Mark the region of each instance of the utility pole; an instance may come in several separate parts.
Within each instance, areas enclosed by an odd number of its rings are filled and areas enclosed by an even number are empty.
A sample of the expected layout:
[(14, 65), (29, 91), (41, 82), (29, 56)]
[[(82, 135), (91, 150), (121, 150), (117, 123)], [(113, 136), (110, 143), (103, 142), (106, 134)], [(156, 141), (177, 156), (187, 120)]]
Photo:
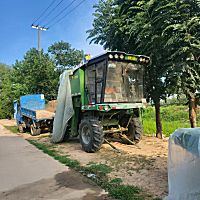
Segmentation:
[(32, 24), (31, 27), (38, 30), (38, 51), (42, 50), (41, 49), (41, 31), (47, 31), (48, 29), (49, 28), (42, 27), (38, 25), (36, 26)]

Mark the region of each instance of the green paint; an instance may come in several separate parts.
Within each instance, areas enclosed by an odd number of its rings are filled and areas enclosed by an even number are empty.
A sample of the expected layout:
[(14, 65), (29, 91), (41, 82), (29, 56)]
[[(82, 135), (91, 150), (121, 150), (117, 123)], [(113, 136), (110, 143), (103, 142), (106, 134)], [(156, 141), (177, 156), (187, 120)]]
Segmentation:
[(74, 75), (70, 76), (71, 88), (71, 92), (72, 96), (75, 96), (80, 95), (80, 75), (79, 70), (77, 70), (72, 74)]
[(80, 86), (81, 100), (82, 105), (85, 105), (85, 87), (84, 89), (85, 85), (84, 83), (85, 81), (85, 76), (84, 78), (85, 73), (84, 75), (84, 70), (80, 68), (79, 71), (80, 77), (80, 81), (79, 79), (80, 83)]

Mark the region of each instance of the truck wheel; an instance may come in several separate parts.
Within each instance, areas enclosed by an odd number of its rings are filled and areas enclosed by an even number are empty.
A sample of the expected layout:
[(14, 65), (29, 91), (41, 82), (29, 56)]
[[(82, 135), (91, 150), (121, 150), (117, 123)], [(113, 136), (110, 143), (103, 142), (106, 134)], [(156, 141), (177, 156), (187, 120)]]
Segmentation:
[(68, 124), (66, 128), (65, 134), (63, 138), (63, 142), (68, 142), (70, 137), (71, 126)]
[(35, 136), (40, 135), (41, 131), (41, 129), (39, 128), (35, 128), (32, 124), (30, 127), (32, 137), (33, 136)]
[(18, 129), (20, 133), (24, 133), (25, 131), (24, 126), (23, 128), (22, 124), (18, 124)]
[(102, 144), (104, 140), (103, 128), (100, 124), (98, 120), (94, 119), (89, 119), (83, 119), (80, 124), (79, 126), (79, 130), (80, 140), (83, 150), (87, 152), (94, 152), (98, 151), (101, 147)]
[(130, 122), (129, 126), (128, 127), (128, 133), (126, 134), (128, 138), (132, 141), (139, 142), (141, 140), (143, 133), (143, 128), (141, 123), (139, 119), (140, 118), (133, 118)]

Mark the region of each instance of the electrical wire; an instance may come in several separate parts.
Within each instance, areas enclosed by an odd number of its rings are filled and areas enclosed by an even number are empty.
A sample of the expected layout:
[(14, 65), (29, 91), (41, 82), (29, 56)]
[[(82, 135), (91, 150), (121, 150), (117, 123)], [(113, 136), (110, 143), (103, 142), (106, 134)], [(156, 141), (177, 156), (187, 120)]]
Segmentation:
[(59, 19), (54, 23), (52, 25), (50, 24), (48, 28), (51, 28), (62, 20), (70, 14), (84, 2), (87, 0), (82, 0), (80, 3), (68, 12), (61, 18)]
[(44, 26), (47, 27), (49, 23), (50, 25), (53, 21), (57, 20), (55, 19), (57, 18), (66, 10), (76, 2), (78, 0), (74, 0), (70, 3), (65, 7), (63, 7), (65, 8), (61, 10), (57, 15), (47, 22)]
[(47, 18), (43, 20), (45, 21), (53, 12), (64, 0), (60, 0), (62, 1), (58, 1), (60, 2), (50, 10), (48, 14), (47, 12), (47, 16), (46, 14), (43, 18)]
[(40, 18), (41, 20), (41, 18), (48, 10), (56, 1), (57, 0), (53, 0), (45, 10), (41, 13), (39, 17), (34, 20), (32, 24), (35, 24)]

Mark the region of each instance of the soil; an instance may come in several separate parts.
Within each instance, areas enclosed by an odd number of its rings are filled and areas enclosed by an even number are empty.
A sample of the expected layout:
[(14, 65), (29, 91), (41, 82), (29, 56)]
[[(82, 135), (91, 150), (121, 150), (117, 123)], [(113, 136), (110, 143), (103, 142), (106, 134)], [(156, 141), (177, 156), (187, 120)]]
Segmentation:
[(39, 119), (52, 119), (53, 118), (55, 114), (52, 112), (45, 110), (36, 110), (36, 118)]
[[(82, 150), (78, 139), (73, 139), (66, 143), (56, 144), (55, 148), (65, 155), (70, 155), (71, 158), (79, 161), (82, 165), (86, 165), (91, 162), (98, 163), (103, 163), (108, 165), (112, 167), (113, 169), (109, 176), (112, 178), (121, 178), (124, 184), (134, 185), (144, 189), (147, 192), (157, 197), (163, 198), (163, 197), (167, 196), (168, 185), (167, 184), (167, 164), (168, 142), (167, 138), (161, 140), (157, 138), (144, 136), (142, 140), (138, 144), (134, 145), (128, 145), (117, 142), (112, 141), (111, 144), (115, 146), (120, 152), (118, 152), (113, 149), (107, 144), (103, 144), (102, 148), (98, 152), (94, 153), (87, 153)], [(34, 139), (46, 144), (50, 142), (49, 134), (42, 134), (42, 135), (33, 137), (26, 133), (20, 135), (25, 138)], [(8, 125), (7, 121), (0, 120), (0, 123), (5, 125), (4, 122)]]

